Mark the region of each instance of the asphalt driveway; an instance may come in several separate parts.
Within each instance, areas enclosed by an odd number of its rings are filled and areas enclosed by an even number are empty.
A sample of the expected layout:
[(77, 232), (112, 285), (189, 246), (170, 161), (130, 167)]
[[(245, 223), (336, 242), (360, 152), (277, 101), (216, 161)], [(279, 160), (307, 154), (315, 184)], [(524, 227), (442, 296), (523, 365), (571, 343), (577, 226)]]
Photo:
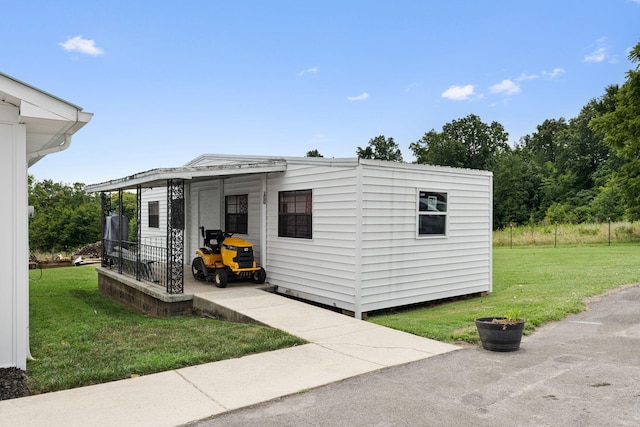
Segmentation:
[(390, 368), (190, 424), (199, 427), (228, 426), (567, 426), (640, 426), (640, 286), (634, 285), (590, 303), (589, 310), (541, 328), (532, 335), (524, 338), (520, 350), (512, 353), (489, 352), (478, 347), (466, 348), (404, 365)]

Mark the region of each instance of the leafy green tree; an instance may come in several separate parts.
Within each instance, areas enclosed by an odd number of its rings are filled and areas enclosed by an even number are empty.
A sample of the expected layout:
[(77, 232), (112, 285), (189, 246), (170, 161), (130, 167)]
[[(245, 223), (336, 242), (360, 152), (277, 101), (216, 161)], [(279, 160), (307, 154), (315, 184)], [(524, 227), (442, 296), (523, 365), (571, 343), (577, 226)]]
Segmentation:
[(452, 138), (443, 132), (439, 133), (433, 129), (424, 135), (419, 141), (411, 143), (409, 147), (413, 152), (418, 164), (427, 164), (456, 167), (467, 167), (467, 158), (466, 149), (462, 141)]
[(403, 162), (401, 151), (398, 145), (394, 142), (393, 138), (385, 138), (383, 134), (370, 140), (366, 148), (357, 147), (356, 151), (358, 158), (368, 159), (383, 160), (399, 162)]
[(483, 123), (478, 116), (472, 114), (464, 118), (445, 124), (440, 133), (433, 130), (429, 131), (418, 141), (411, 143), (409, 147), (413, 152), (418, 163), (460, 167), (475, 169), (492, 170), (498, 153), (508, 149), (508, 135), (501, 124), (495, 121), (490, 124)]
[(504, 228), (510, 224), (525, 224), (529, 222), (533, 213), (537, 207), (535, 194), (537, 190), (536, 183), (531, 180), (530, 167), (524, 159), (519, 148), (513, 150), (506, 150), (498, 154), (495, 163), (494, 172), (494, 229)]
[(632, 220), (640, 219), (640, 162), (640, 42), (629, 52), (629, 60), (636, 64), (635, 68), (628, 71), (626, 80), (615, 95), (615, 109), (591, 121), (591, 125), (594, 130), (605, 134), (605, 141), (619, 156), (627, 161), (620, 169), (617, 176), (627, 205), (627, 216)]
[(100, 240), (101, 229), (100, 216), (100, 201), (98, 195), (88, 194), (84, 191), (84, 184), (80, 183), (69, 185), (45, 180), (41, 182), (35, 181), (30, 175), (29, 180), (29, 204), (34, 206), (35, 217), (29, 221), (29, 242), (31, 250), (38, 250), (47, 252), (56, 251), (70, 251), (89, 243), (93, 243)]
[(558, 169), (574, 176), (574, 190), (577, 191), (594, 188), (596, 174), (605, 165), (605, 163), (613, 160), (611, 150), (604, 141), (604, 133), (593, 130), (589, 125), (592, 120), (614, 110), (615, 105), (614, 98), (618, 90), (617, 86), (608, 86), (604, 95), (600, 98), (590, 100), (581, 110), (579, 115), (569, 121), (569, 125), (559, 136), (562, 140), (563, 149), (557, 156), (557, 165)]
[(554, 163), (559, 152), (564, 148), (557, 137), (559, 133), (567, 129), (568, 125), (563, 117), (559, 119), (547, 119), (541, 124), (537, 126), (537, 131), (530, 135), (524, 136), (521, 141), (523, 149), (529, 159), (540, 165), (542, 165), (548, 162)]
[(623, 220), (625, 216), (626, 206), (622, 192), (622, 189), (618, 182), (617, 175), (614, 173), (606, 176), (606, 181), (603, 186), (598, 187), (597, 193), (590, 203), (589, 207), (593, 221), (604, 222), (609, 220), (614, 221)]
[(562, 198), (567, 193), (568, 175), (560, 179), (556, 161), (558, 154), (563, 150), (565, 145), (564, 140), (561, 136), (568, 127), (565, 118), (544, 120), (542, 124), (538, 125), (535, 132), (520, 139), (519, 145), (524, 160), (529, 166), (529, 178), (536, 188), (533, 195), (536, 205), (532, 212), (531, 221), (536, 222), (543, 220), (547, 214), (548, 209), (554, 204), (561, 202)]
[(316, 149), (312, 150), (311, 150), (306, 153), (306, 157), (321, 157), (319, 158), (325, 157)]

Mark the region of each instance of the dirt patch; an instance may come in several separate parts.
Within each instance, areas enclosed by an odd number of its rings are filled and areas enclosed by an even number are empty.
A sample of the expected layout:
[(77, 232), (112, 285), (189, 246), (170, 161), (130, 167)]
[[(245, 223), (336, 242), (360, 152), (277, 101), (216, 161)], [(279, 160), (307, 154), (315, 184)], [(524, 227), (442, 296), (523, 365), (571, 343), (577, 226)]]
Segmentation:
[(29, 387), (29, 380), (25, 372), (16, 368), (0, 368), (0, 400), (5, 400), (28, 396), (31, 394)]

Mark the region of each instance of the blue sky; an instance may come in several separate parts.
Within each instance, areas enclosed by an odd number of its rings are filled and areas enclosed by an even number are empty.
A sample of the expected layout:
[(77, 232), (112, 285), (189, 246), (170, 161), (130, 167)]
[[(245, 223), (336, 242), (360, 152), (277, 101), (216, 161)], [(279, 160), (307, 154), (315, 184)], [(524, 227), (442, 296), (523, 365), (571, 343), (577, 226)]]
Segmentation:
[(589, 100), (601, 96), (608, 85), (624, 83), (626, 71), (632, 67), (627, 58), (628, 49), (640, 42), (640, 0), (432, 1), (379, 0), (267, 1), (60, 1), (11, 2), (3, 5), (0, 52), (1, 71), (95, 113), (93, 120), (76, 134), (69, 149), (41, 160), (29, 170), (39, 180), (96, 183), (159, 167), (179, 166), (203, 153), (303, 156), (314, 148), (327, 157), (355, 157), (355, 149), (378, 135), (391, 136), (402, 149), (405, 162), (414, 160), (408, 146), (432, 129), (440, 131), (445, 123), (476, 113), (486, 124), (496, 120), (505, 127), (512, 145), (546, 119), (575, 117)]

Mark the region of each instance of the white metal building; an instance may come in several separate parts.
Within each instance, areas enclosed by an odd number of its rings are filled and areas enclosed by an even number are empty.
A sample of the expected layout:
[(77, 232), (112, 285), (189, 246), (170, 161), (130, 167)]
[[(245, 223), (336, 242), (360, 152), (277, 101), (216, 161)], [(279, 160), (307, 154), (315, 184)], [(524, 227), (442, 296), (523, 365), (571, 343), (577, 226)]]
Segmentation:
[(102, 191), (142, 184), (141, 229), (142, 238), (165, 235), (167, 198), (162, 179), (185, 179), (185, 262), (190, 263), (201, 243), (199, 227), (232, 231), (253, 243), (257, 259), (266, 270), (268, 282), (277, 286), (279, 292), (354, 312), (356, 317), (370, 311), (492, 290), (492, 173), (484, 171), (358, 159), (303, 158), (251, 156), (202, 155), (180, 168), (150, 171), (118, 180), (90, 186), (90, 191)]
[(29, 251), (28, 244), (28, 168), (47, 155), (67, 149), (71, 142), (71, 136), (88, 122), (92, 116), (76, 106), (4, 74), (0, 73), (0, 180), (2, 184), (0, 196), (6, 206), (0, 212), (0, 368), (17, 367), (24, 370), (29, 353), (28, 264)]

